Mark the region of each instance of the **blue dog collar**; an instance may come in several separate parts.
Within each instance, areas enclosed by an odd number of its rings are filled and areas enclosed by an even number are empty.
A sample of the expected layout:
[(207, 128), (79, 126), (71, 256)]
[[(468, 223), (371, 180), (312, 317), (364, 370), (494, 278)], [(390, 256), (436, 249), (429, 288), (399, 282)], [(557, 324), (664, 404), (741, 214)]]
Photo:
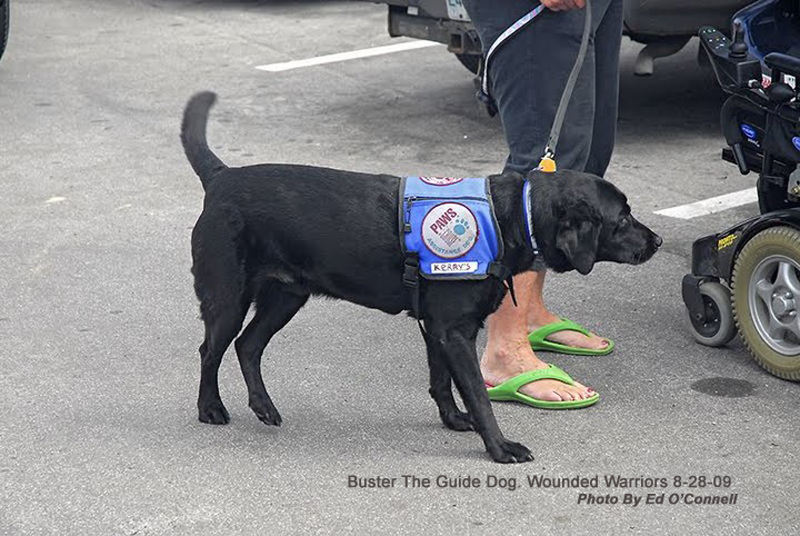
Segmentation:
[(525, 222), (525, 227), (528, 239), (533, 251), (534, 255), (538, 255), (539, 253), (538, 245), (533, 230), (533, 224), (531, 216), (532, 215), (531, 206), (530, 185), (530, 181), (526, 179), (523, 187), (522, 194), (523, 198), (522, 202), (523, 208), (523, 215)]

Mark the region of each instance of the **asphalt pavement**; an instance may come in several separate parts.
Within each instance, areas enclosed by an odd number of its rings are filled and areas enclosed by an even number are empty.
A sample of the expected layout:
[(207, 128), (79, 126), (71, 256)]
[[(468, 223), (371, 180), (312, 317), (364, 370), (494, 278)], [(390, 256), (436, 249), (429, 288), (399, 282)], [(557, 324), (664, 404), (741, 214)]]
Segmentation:
[[(210, 145), (226, 163), (290, 162), (400, 175), (482, 176), (499, 171), (506, 152), (501, 127), (476, 105), (471, 75), (441, 46), (279, 72), (257, 70), (263, 65), (389, 44), (385, 6), (342, 1), (12, 0), (11, 35), (0, 73), (0, 534), (487, 534), (666, 534), (791, 535), (800, 533), (798, 385), (774, 378), (757, 366), (737, 340), (721, 350), (697, 346), (686, 327), (679, 287), (693, 240), (758, 212), (753, 204), (686, 221), (655, 215), (657, 210), (751, 187), (754, 181), (720, 159), (719, 108), (724, 98), (711, 76), (695, 64), (696, 44), (657, 64), (654, 77), (634, 78), (631, 65), (640, 45), (624, 40), (619, 140), (608, 178), (626, 192), (636, 216), (663, 235), (666, 246), (643, 267), (599, 265), (590, 276), (552, 275), (545, 294), (552, 309), (616, 340), (618, 349), (608, 357), (546, 357), (603, 395), (600, 403), (589, 409), (557, 413), (498, 403), (494, 409), (505, 435), (532, 448), (534, 463), (504, 467), (490, 462), (477, 435), (443, 430), (428, 392), (424, 347), (413, 320), (329, 300), (312, 300), (268, 346), (264, 366), (265, 383), (284, 419), (282, 428), (266, 427), (248, 410), (246, 391), (232, 348), (220, 371), (221, 393), (233, 420), (226, 427), (199, 424), (195, 409), (202, 327), (192, 286), (189, 236), (202, 205), (202, 189), (182, 153), (178, 134), (182, 107), (193, 92), (209, 88), (221, 96), (209, 126)], [(598, 488), (538, 488), (528, 478), (598, 477)], [(350, 476), (395, 478), (394, 487), (351, 488)], [(735, 504), (685, 505), (685, 495), (726, 497)], [(605, 477), (630, 477), (632, 488), (606, 487)], [(626, 492), (643, 499), (639, 505), (624, 504)], [(419, 487), (406, 487), (404, 475), (419, 478)], [(664, 504), (645, 504), (648, 495), (663, 496)]]

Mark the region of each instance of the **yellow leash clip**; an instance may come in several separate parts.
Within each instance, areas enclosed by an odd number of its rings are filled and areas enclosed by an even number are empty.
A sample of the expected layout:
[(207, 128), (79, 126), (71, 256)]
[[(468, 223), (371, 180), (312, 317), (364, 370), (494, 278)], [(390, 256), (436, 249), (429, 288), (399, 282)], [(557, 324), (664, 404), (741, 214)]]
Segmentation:
[(557, 169), (556, 163), (553, 158), (554, 154), (553, 154), (551, 149), (548, 147), (537, 168), (540, 171), (550, 173), (555, 172)]
[(556, 166), (556, 162), (551, 158), (546, 156), (541, 159), (538, 167), (539, 171), (551, 173), (556, 171), (557, 167)]

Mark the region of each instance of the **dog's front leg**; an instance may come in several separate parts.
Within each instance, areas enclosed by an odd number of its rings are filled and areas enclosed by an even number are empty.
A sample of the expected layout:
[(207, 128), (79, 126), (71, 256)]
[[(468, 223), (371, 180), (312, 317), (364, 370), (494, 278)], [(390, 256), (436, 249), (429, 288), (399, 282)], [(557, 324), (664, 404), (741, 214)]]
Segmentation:
[(442, 422), (448, 428), (455, 431), (468, 431), (474, 429), (472, 421), (468, 413), (460, 411), (453, 397), (451, 377), (445, 356), (443, 354), (442, 348), (438, 341), (429, 335), (424, 335), (427, 351), (427, 355), (430, 374), (430, 386), (429, 393), (437, 405)]
[(495, 461), (502, 463), (518, 463), (534, 460), (531, 452), (524, 445), (506, 440), (497, 423), (482, 379), (476, 350), (475, 337), (476, 327), (468, 337), (460, 329), (450, 326), (438, 326), (433, 321), (429, 326), (428, 336), (439, 339), (442, 355), (470, 416), (473, 424), (483, 440), (487, 451)]

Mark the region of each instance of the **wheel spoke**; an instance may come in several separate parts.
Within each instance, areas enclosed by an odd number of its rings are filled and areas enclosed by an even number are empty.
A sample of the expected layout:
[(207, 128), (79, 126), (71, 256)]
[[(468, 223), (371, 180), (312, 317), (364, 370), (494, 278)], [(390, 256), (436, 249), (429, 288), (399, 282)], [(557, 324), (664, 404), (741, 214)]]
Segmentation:
[(800, 340), (800, 319), (796, 318), (792, 318), (788, 324), (785, 324), (785, 328), (787, 332), (791, 333), (795, 339)]
[(775, 285), (785, 287), (796, 296), (800, 296), (800, 283), (794, 266), (787, 262), (780, 262), (779, 265)]
[(766, 279), (761, 279), (756, 285), (756, 291), (758, 296), (764, 303), (769, 310), (770, 306), (773, 292), (774, 292), (775, 284), (771, 283)]
[(779, 321), (771, 311), (769, 311), (769, 323), (767, 328), (768, 334), (773, 340), (780, 342), (783, 338), (783, 332), (787, 327)]

